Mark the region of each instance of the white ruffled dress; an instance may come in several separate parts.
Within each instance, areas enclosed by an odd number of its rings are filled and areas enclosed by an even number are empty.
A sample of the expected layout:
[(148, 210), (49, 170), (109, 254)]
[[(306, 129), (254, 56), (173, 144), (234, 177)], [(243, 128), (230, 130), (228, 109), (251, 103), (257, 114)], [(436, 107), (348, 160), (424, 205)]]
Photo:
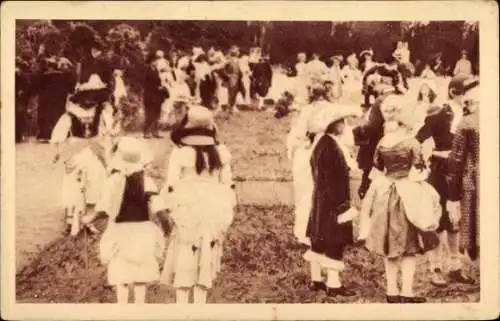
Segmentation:
[[(107, 228), (103, 234), (99, 246), (100, 261), (107, 266), (107, 277), (109, 285), (118, 285), (138, 283), (148, 283), (157, 282), (160, 277), (160, 265), (163, 259), (166, 241), (160, 228), (153, 221), (131, 222), (125, 222), (115, 223), (115, 219), (122, 203), (125, 184), (125, 175), (119, 174), (112, 174), (105, 182), (102, 196), (95, 210), (105, 212), (110, 216)], [(152, 195), (149, 201), (150, 213), (156, 213), (165, 208), (159, 195)], [(158, 193), (158, 189), (152, 179), (145, 175), (144, 180), (145, 192)]]
[[(61, 116), (53, 129), (50, 143), (59, 145), (60, 161), (65, 167), (61, 192), (61, 202), (63, 207), (68, 208), (75, 206), (75, 202), (80, 200), (82, 189), (84, 192), (85, 204), (96, 204), (100, 194), (102, 183), (106, 176), (106, 171), (105, 164), (109, 156), (112, 142), (111, 141), (110, 134), (120, 130), (113, 127), (115, 123), (108, 119), (113, 116), (110, 116), (105, 109), (101, 115), (99, 126), (99, 135), (91, 138), (84, 138), (71, 136), (72, 120), (70, 116), (66, 113)], [(68, 111), (80, 117), (91, 117), (91, 114), (87, 115), (88, 112), (74, 104), (68, 103)]]
[(222, 255), (224, 236), (233, 219), (233, 212), (236, 201), (234, 192), (231, 188), (232, 182), (232, 174), (230, 164), (231, 156), (225, 145), (217, 146), (223, 167), (210, 173), (206, 170), (197, 175), (195, 166), (196, 154), (194, 148), (187, 146), (179, 148), (174, 148), (169, 160), (167, 181), (163, 192), (166, 202), (171, 210), (171, 216), (176, 225), (171, 233), (170, 242), (166, 254), (165, 265), (161, 277), (161, 283), (178, 288), (188, 288), (198, 284), (208, 289), (212, 287), (212, 283), (220, 269), (220, 263)]

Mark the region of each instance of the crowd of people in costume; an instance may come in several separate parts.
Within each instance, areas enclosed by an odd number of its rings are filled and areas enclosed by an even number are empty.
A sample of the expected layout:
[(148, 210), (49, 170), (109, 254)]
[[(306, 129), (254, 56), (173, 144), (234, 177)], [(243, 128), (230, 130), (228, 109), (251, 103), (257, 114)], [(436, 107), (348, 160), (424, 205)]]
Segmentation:
[[(439, 70), (429, 64), (420, 76), (424, 80), (414, 103), (408, 100), (409, 78), (415, 74), (407, 45), (401, 43), (386, 63), (375, 62), (373, 49), (345, 57), (334, 54), (330, 68), (313, 53), (309, 62), (305, 53), (299, 53), (293, 85), (275, 102), (275, 118), (282, 118), (293, 112), (299, 113), (287, 139), (288, 157), (292, 161), (295, 195), (295, 237), (308, 248), (303, 257), (310, 265), (312, 291), (325, 290), (329, 296), (353, 296), (356, 292), (342, 283), (340, 272), (345, 269), (343, 259), (347, 244), (362, 244), (369, 250), (384, 257), (387, 285), (387, 301), (391, 303), (421, 303), (426, 299), (415, 295), (413, 284), (417, 255), (425, 253), (431, 266), (430, 283), (444, 287), (448, 281), (473, 284), (461, 262), (460, 248), (464, 248), (472, 259), (478, 258), (479, 220), (478, 215), (479, 81), (473, 77), (465, 56), (456, 64), (455, 75), (443, 93), (434, 82)], [(100, 259), (107, 266), (108, 284), (116, 286), (117, 302), (128, 303), (128, 286), (133, 286), (136, 303), (145, 303), (146, 284), (157, 281), (175, 287), (177, 303), (188, 303), (192, 293), (194, 303), (205, 303), (213, 281), (219, 271), (225, 235), (232, 221), (236, 199), (231, 170), (231, 153), (220, 139), (213, 115), (223, 105), (236, 112), (236, 99), (240, 93), (246, 103), (262, 108), (273, 82), (273, 72), (267, 55), (254, 47), (244, 56), (235, 45), (225, 54), (217, 50), (194, 47), (191, 54), (164, 53), (161, 49), (147, 56), (143, 93), (145, 117), (144, 138), (161, 138), (158, 126), (160, 121), (170, 127), (173, 149), (168, 159), (165, 185), (159, 188), (146, 171), (154, 156), (143, 140), (127, 136), (122, 127), (121, 100), (128, 95), (123, 79), (123, 65), (102, 58), (102, 46), (96, 42), (79, 66), (62, 56), (41, 53), (39, 72), (30, 79), (22, 76), (20, 60), (16, 81), (17, 104), (25, 104), (29, 95), (38, 94), (39, 140), (55, 145), (55, 161), (63, 164), (62, 206), (66, 209), (67, 234), (76, 235), (81, 231), (97, 233), (94, 223), (99, 217), (108, 216), (108, 224), (100, 242)], [(23, 113), (20, 108), (16, 116), (16, 141), (23, 140)], [(444, 275), (444, 245), (450, 248), (449, 278)], [(362, 179), (357, 190), (353, 182), (355, 175)], [(402, 289), (398, 288), (398, 270), (402, 272)], [(426, 144), (431, 137), (434, 143), (430, 151)], [(354, 230), (353, 221), (359, 221), (359, 228)], [(356, 101), (360, 92), (364, 101)]]
[(75, 123), (68, 117), (63, 131), (62, 118), (51, 136), (54, 143), (60, 139), (57, 155), (67, 154), (64, 163), (65, 170), (62, 199), (66, 210), (68, 233), (78, 235), (80, 231), (87, 233), (100, 233), (93, 223), (98, 219), (108, 217), (108, 222), (99, 244), (100, 261), (107, 267), (108, 284), (116, 287), (117, 303), (128, 303), (129, 287), (133, 288), (136, 303), (145, 303), (146, 284), (157, 282), (175, 287), (177, 303), (188, 303), (191, 295), (194, 303), (206, 303), (207, 293), (219, 271), (225, 234), (233, 218), (233, 209), (236, 204), (231, 167), (231, 154), (225, 145), (219, 141), (213, 112), (205, 107), (193, 104), (188, 96), (179, 95), (173, 98), (173, 109), (169, 118), (172, 126), (171, 139), (174, 147), (165, 166), (166, 180), (164, 186), (158, 186), (148, 174), (147, 167), (152, 161), (154, 155), (143, 140), (121, 133), (114, 137), (104, 135), (91, 137), (62, 139), (65, 131), (74, 129)]
[[(360, 54), (368, 68), (356, 69), (356, 55), (350, 55), (342, 73), (335, 62), (329, 70), (314, 53), (306, 64), (304, 54), (298, 54), (296, 94), (305, 96), (308, 100), (299, 100), (299, 106), (279, 107), (274, 116), (281, 118), (294, 111), (298, 111), (287, 139), (288, 158), (292, 161), (295, 196), (295, 215), (294, 236), (308, 248), (303, 257), (310, 265), (311, 287), (312, 291), (325, 291), (330, 296), (354, 296), (357, 290), (341, 283), (340, 272), (345, 269), (343, 258), (347, 245), (358, 245), (384, 258), (386, 281), (386, 298), (388, 303), (424, 303), (426, 298), (415, 294), (413, 282), (418, 255), (425, 255), (429, 265), (429, 282), (438, 287), (446, 287), (449, 282), (472, 284), (476, 282), (467, 272), (463, 257), (474, 260), (478, 258), (479, 242), (478, 184), (479, 176), (479, 80), (473, 76), (465, 51), (457, 63), (452, 80), (439, 83), (437, 72), (427, 65), (420, 75), (415, 75), (407, 46), (400, 42), (392, 56), (383, 63), (374, 62), (372, 49)], [(356, 82), (364, 97), (362, 103), (345, 96), (344, 88), (355, 88), (349, 81)], [(409, 79), (415, 76), (420, 79), (417, 95), (410, 95)], [(334, 56), (333, 61), (341, 61), (341, 57)], [(443, 248), (448, 248), (448, 255), (444, 254)], [(401, 283), (397, 278), (401, 271)]]
[[(251, 48), (243, 54), (237, 45), (232, 47), (226, 52), (212, 48), (205, 50), (200, 47), (193, 47), (192, 52), (172, 51), (166, 53), (162, 50), (145, 54), (142, 83), (142, 99), (145, 115), (143, 130), (145, 138), (162, 138), (159, 134), (159, 123), (171, 108), (172, 102), (171, 98), (181, 94), (189, 97), (191, 101), (213, 110), (219, 110), (224, 107), (231, 111), (238, 111), (237, 104), (251, 105), (261, 109), (271, 86), (273, 73), (268, 55), (262, 53), (261, 48)], [(16, 142), (22, 142), (26, 137), (27, 104), (34, 95), (38, 97), (37, 110), (38, 140), (45, 143), (49, 141), (51, 133), (59, 117), (64, 114), (68, 99), (78, 99), (79, 92), (87, 90), (78, 86), (89, 80), (90, 75), (97, 75), (104, 85), (102, 101), (110, 101), (115, 111), (119, 109), (122, 98), (127, 96), (127, 89), (124, 82), (124, 73), (127, 67), (123, 60), (115, 54), (112, 58), (102, 42), (96, 41), (90, 44), (90, 49), (80, 61), (76, 62), (62, 56), (55, 50), (48, 52), (42, 48), (37, 58), (35, 71), (30, 71), (27, 62), (19, 57), (16, 62)], [(98, 119), (103, 108), (101, 104), (94, 119)]]

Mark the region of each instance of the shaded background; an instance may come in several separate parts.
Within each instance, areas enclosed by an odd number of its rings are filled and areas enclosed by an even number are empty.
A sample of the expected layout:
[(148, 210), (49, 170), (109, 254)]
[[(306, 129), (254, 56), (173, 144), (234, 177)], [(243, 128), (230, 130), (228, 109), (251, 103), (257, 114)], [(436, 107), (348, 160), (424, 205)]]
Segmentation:
[[(417, 74), (423, 67), (422, 63), (441, 51), (445, 68), (451, 73), (462, 49), (468, 50), (475, 74), (479, 69), (479, 26), (477, 22), (455, 21), (437, 21), (425, 22), (403, 21), (348, 22), (336, 21), (307, 22), (301, 21), (191, 21), (95, 20), (16, 20), (16, 56), (28, 63), (30, 72), (34, 72), (37, 67), (36, 59), (41, 44), (45, 45), (46, 52), (64, 55), (75, 63), (82, 58), (82, 45), (90, 37), (97, 39), (106, 46), (105, 55), (119, 64), (125, 72), (125, 81), (129, 89), (129, 94), (123, 108), (125, 116), (125, 127), (131, 130), (138, 129), (142, 120), (141, 111), (142, 107), (141, 96), (145, 54), (161, 49), (167, 53), (174, 51), (191, 51), (192, 46), (202, 46), (205, 50), (212, 46), (224, 51), (234, 44), (240, 46), (243, 53), (253, 46), (259, 46), (269, 54), (274, 65), (287, 68), (295, 64), (297, 52), (319, 53), (326, 63), (333, 54), (342, 54), (347, 55), (353, 52), (359, 54), (363, 49), (373, 48), (376, 61), (384, 61), (392, 54), (398, 41), (407, 41), (411, 52), (411, 60), (416, 65)], [(29, 105), (28, 134), (36, 131), (36, 102), (32, 101)], [(84, 35), (75, 35), (74, 29), (78, 26), (83, 26), (89, 31)]]

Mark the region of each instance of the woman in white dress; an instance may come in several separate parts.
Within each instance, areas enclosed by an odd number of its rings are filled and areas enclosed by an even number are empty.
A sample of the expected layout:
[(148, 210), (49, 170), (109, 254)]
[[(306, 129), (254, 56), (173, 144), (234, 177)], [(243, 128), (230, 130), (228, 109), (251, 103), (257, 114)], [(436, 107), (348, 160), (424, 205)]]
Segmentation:
[(312, 58), (306, 65), (306, 69), (308, 81), (308, 85), (310, 88), (320, 80), (324, 78), (324, 76), (328, 75), (329, 69), (326, 64), (322, 61), (321, 62), (319, 54), (315, 53), (312, 54)]
[(226, 146), (216, 141), (216, 129), (211, 111), (203, 107), (191, 107), (188, 111), (186, 125), (172, 132), (172, 139), (177, 146), (173, 149), (168, 162), (167, 179), (164, 188), (166, 203), (171, 208), (171, 215), (174, 225), (166, 255), (165, 263), (160, 282), (172, 286), (176, 289), (176, 303), (189, 303), (189, 296), (192, 291), (194, 303), (206, 303), (207, 293), (220, 269), (220, 264), (225, 233), (232, 221), (235, 198), (231, 169), (231, 155)]
[(343, 67), (342, 71), (343, 83), (343, 88), (344, 98), (350, 102), (354, 103), (358, 103), (361, 99), (362, 79), (363, 76), (361, 71), (358, 68), (358, 60), (355, 54), (352, 54), (346, 58), (347, 64)]
[(245, 92), (244, 97), (244, 102), (247, 106), (251, 104), (250, 93), (251, 73), (252, 73), (250, 68), (249, 61), (249, 57), (248, 55), (244, 55), (239, 60), (240, 64), (240, 68), (242, 75), (242, 82), (244, 89)]
[(307, 58), (305, 53), (299, 53), (297, 57), (298, 61), (295, 66), (296, 71), (297, 71), (295, 87), (295, 92), (296, 96), (295, 97), (297, 104), (301, 105), (306, 104), (309, 96), (307, 87), (308, 79), (306, 60)]
[[(62, 184), (62, 202), (65, 212), (67, 226), (66, 233), (76, 236), (84, 225), (94, 234), (98, 231), (91, 225), (80, 222), (84, 215), (94, 215), (94, 208), (101, 191), (101, 184), (106, 175), (106, 168), (111, 152), (113, 141), (120, 133), (120, 127), (113, 115), (113, 109), (109, 102), (105, 90), (106, 86), (97, 74), (92, 74), (88, 82), (80, 85), (76, 93), (69, 98), (65, 113), (60, 117), (53, 130), (51, 137), (51, 143), (56, 147), (54, 162), (64, 163), (64, 172)], [(104, 105), (104, 109), (99, 115), (98, 110), (99, 103)]]
[[(436, 84), (433, 80), (428, 79), (424, 79), (419, 90), (417, 97), (417, 101), (413, 108), (413, 112), (412, 112), (414, 123), (413, 132), (412, 130), (413, 135), (417, 135), (417, 134), (420, 129), (424, 124), (429, 111), (433, 107), (439, 108), (438, 95), (438, 90)], [(427, 163), (432, 153), (434, 146), (434, 141), (431, 137), (422, 143), (422, 152), (424, 159)]]
[(343, 78), (342, 71), (340, 65), (343, 60), (343, 56), (341, 55), (336, 55), (331, 58), (333, 62), (333, 65), (329, 68), (328, 77), (329, 79), (332, 83), (332, 87), (331, 96), (333, 100), (337, 100), (341, 98), (342, 94), (342, 90)]
[(326, 90), (323, 85), (317, 84), (311, 89), (310, 104), (304, 106), (301, 110), (287, 138), (287, 145), (288, 157), (292, 162), (292, 168), (294, 184), (295, 212), (294, 234), (298, 241), (309, 246), (309, 241), (305, 236), (307, 224), (309, 216), (313, 186), (312, 175), (309, 162), (314, 144), (314, 139), (308, 130), (308, 122), (310, 117), (318, 110), (326, 106), (334, 108), (332, 104), (326, 100)]

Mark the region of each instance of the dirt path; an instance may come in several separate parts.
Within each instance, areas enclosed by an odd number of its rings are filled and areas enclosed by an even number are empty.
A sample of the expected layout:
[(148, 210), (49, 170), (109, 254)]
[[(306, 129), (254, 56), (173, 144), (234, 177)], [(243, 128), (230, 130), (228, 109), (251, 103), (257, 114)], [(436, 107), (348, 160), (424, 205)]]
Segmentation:
[(63, 216), (57, 203), (59, 199), (60, 186), (62, 178), (60, 167), (51, 163), (53, 150), (47, 145), (28, 143), (16, 145), (16, 241), (16, 270), (18, 270), (33, 260), (42, 248), (59, 237), (63, 227)]

